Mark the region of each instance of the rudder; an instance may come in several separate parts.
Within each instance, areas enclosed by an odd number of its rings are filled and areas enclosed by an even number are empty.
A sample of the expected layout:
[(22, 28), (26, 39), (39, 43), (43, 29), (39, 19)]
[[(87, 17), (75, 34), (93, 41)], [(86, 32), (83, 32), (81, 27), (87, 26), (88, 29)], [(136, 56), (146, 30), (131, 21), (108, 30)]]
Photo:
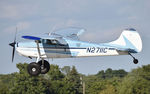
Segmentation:
[(142, 42), (141, 38), (139, 34), (135, 29), (131, 28), (127, 29), (123, 30), (123, 31), (120, 36), (116, 41), (111, 42), (111, 44), (113, 44), (121, 46), (128, 49), (134, 50), (136, 52), (141, 52), (142, 48)]

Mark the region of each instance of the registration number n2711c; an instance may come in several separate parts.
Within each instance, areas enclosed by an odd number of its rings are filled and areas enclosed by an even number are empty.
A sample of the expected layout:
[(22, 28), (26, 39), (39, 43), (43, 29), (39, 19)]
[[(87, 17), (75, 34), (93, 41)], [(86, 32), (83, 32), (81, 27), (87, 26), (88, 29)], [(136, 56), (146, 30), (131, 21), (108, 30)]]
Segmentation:
[(86, 50), (87, 53), (107, 53), (107, 48), (94, 47), (88, 47)]

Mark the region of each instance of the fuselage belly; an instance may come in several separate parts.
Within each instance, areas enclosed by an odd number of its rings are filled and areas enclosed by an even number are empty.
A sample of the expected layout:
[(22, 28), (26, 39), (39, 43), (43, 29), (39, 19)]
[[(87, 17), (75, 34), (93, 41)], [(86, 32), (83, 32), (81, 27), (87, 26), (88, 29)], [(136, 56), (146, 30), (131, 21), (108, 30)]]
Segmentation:
[[(43, 58), (61, 58), (76, 57), (82, 57), (97, 56), (107, 56), (116, 55), (120, 55), (118, 51), (117, 50), (113, 48), (109, 48), (104, 46), (95, 45), (91, 44), (91, 47), (88, 43), (86, 44), (90, 47), (78, 47), (74, 46), (73, 48), (73, 46), (69, 47), (45, 47), (41, 46), (40, 49), (42, 59)], [(38, 51), (36, 47), (17, 47), (17, 49), (16, 49), (19, 54), (27, 57), (37, 57), (38, 55)], [(128, 54), (126, 53), (124, 52), (124, 54)], [(81, 44), (83, 43), (79, 44), (82, 46)], [(86, 43), (82, 44), (85, 45), (85, 44)]]

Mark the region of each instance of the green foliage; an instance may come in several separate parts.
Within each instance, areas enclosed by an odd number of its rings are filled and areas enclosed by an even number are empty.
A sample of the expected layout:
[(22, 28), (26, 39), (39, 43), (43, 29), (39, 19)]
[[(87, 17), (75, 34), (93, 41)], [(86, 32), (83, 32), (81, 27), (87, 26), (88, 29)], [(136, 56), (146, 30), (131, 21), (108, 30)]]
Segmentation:
[(110, 78), (117, 77), (123, 77), (127, 75), (127, 72), (126, 71), (122, 69), (118, 70), (113, 70), (110, 68), (108, 68), (104, 73), (104, 70), (98, 72), (97, 76), (100, 78), (105, 79), (109, 78), (108, 79)]
[(106, 88), (99, 92), (101, 93), (98, 94), (116, 94), (116, 91), (114, 86), (112, 85), (107, 85)]
[[(126, 71), (119, 69), (121, 70), (114, 70), (110, 69), (110, 68), (105, 71), (100, 71), (95, 75), (89, 75), (87, 76), (79, 74), (74, 66), (72, 68), (68, 66), (61, 68), (60, 69), (58, 65), (51, 65), (51, 69), (50, 70), (47, 74), (43, 75), (39, 75), (38, 77), (34, 77), (30, 76), (27, 72), (27, 65), (26, 63), (22, 64), (20, 63), (16, 65), (19, 70), (20, 71), (15, 73), (4, 75), (0, 75), (0, 94), (82, 94), (82, 85), (83, 81), (85, 84), (85, 88), (86, 94), (149, 94), (150, 92), (150, 65), (144, 66), (143, 67), (132, 70), (132, 72), (128, 73)], [(82, 76), (82, 79), (79, 78)]]
[(7, 85), (0, 81), (0, 93), (3, 94), (7, 94), (8, 92), (8, 85)]
[(9, 88), (11, 88), (10, 84), (14, 81), (13, 80), (12, 78), (13, 78), (15, 73), (11, 74), (5, 75), (0, 75), (0, 94), (8, 94)]
[(60, 70), (66, 75), (68, 75), (69, 74), (71, 70), (70, 66), (65, 66)]
[(71, 88), (74, 93), (75, 94), (80, 94), (81, 93), (80, 89), (81, 91), (80, 87), (81, 89), (81, 83), (80, 76), (77, 71), (74, 65), (72, 68), (72, 69), (68, 75), (69, 76), (66, 76), (65, 82), (69, 84), (70, 84)]
[(116, 93), (117, 89), (118, 86), (121, 81), (121, 78), (116, 77), (109, 79), (103, 79), (98, 77), (100, 76), (94, 75), (89, 75), (91, 76), (87, 76), (85, 79), (86, 85), (86, 94), (118, 94)]
[(64, 77), (64, 75), (60, 70), (58, 65), (51, 65), (50, 67), (50, 71), (46, 74), (49, 76), (49, 80), (53, 81), (54, 80), (62, 80)]
[(27, 68), (27, 64), (26, 63), (22, 64), (20, 63), (16, 65), (18, 66), (17, 67), (20, 71), (20, 72), (15, 74), (14, 76), (15, 76), (13, 80), (14, 82), (12, 85), (12, 87), (9, 92), (11, 94), (44, 94), (48, 91), (47, 87), (49, 87), (48, 82), (46, 80), (39, 76), (40, 77), (33, 77), (28, 74), (26, 68)]
[[(51, 87), (49, 88), (52, 94), (80, 94), (80, 87), (81, 89), (80, 80), (80, 76), (74, 66), (70, 71), (70, 67), (68, 72), (68, 67), (65, 67), (62, 69), (60, 69), (58, 65), (51, 65), (51, 69), (50, 70), (45, 77), (47, 79), (48, 79), (51, 85)], [(66, 73), (66, 74), (65, 76), (61, 71), (61, 70), (65, 71)], [(66, 68), (67, 68), (67, 72), (66, 72)]]
[(148, 66), (142, 66), (144, 67), (140, 68), (134, 70), (125, 77), (122, 82), (118, 88), (118, 93), (121, 94), (149, 94), (150, 92), (150, 65), (146, 65)]
[(99, 82), (94, 82), (90, 84), (92, 85), (89, 85), (87, 93), (90, 94), (97, 94), (102, 90), (106, 88), (105, 86), (106, 82), (104, 81), (97, 81)]

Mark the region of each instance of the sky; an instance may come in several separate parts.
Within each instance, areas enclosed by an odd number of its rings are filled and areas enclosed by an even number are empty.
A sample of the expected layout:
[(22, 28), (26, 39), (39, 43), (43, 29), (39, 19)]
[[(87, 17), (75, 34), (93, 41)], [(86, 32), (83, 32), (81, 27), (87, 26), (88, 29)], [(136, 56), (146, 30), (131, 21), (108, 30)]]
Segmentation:
[(46, 33), (51, 32), (57, 29), (69, 27), (80, 27), (86, 29), (86, 32), (80, 36), (80, 40), (89, 42), (100, 43), (109, 42), (117, 39), (120, 35), (123, 30), (130, 27), (134, 28), (138, 31), (142, 38), (143, 44), (143, 48), (142, 52), (134, 55), (135, 57), (139, 59), (139, 63), (135, 65), (132, 61), (131, 57), (127, 55), (123, 56), (108, 56), (96, 57), (76, 58), (54, 59), (47, 59), (52, 64), (58, 64), (61, 68), (64, 66), (75, 66), (79, 73), (86, 74), (86, 75), (99, 73), (97, 72), (101, 70), (106, 70), (107, 68), (118, 69), (123, 69), (127, 71), (130, 71), (135, 68), (141, 67), (141, 66), (150, 64), (149, 60), (150, 46), (149, 39), (150, 41), (150, 30), (149, 32), (150, 24), (150, 11), (149, 13), (150, 5), (150, 0), (0, 0), (0, 44), (1, 42), (0, 49), (0, 74), (6, 74), (20, 71), (16, 68), (16, 64), (21, 62), (22, 63), (26, 62), (30, 63), (36, 60), (35, 59), (31, 59), (24, 57), (20, 56), (15, 52), (15, 58), (13, 63), (11, 62), (12, 52), (12, 48), (7, 44), (13, 42), (15, 34), (16, 28), (18, 28), (17, 37), (17, 42), (23, 41), (20, 36), (27, 35), (38, 35)]

